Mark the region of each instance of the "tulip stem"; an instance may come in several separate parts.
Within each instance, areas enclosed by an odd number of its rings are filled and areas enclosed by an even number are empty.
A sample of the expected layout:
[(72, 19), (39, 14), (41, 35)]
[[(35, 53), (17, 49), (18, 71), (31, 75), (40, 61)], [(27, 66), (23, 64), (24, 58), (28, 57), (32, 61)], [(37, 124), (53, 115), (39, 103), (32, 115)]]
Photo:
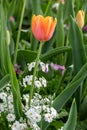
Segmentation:
[(14, 54), (14, 60), (13, 62), (15, 65), (17, 57), (18, 46), (20, 38), (21, 30), (23, 20), (25, 8), (26, 6), (26, 0), (24, 0), (23, 6), (22, 10), (21, 17), (19, 25), (18, 33), (16, 42), (16, 46)]
[(33, 76), (31, 88), (29, 96), (29, 100), (28, 104), (29, 102), (29, 107), (30, 107), (32, 96), (33, 98), (34, 85), (35, 81), (35, 77), (38, 70), (38, 65), (41, 52), (42, 46), (43, 46), (43, 42), (40, 42), (40, 43), (37, 55), (35, 66), (33, 74)]

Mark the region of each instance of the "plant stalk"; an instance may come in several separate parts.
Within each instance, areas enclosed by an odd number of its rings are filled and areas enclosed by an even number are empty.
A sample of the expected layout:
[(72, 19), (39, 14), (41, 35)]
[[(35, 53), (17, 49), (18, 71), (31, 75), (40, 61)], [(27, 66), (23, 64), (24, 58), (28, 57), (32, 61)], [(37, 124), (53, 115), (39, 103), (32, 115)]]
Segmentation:
[(35, 81), (35, 77), (38, 70), (38, 65), (40, 56), (43, 43), (44, 42), (40, 42), (40, 44), (37, 55), (35, 66), (33, 74), (32, 84), (29, 96), (29, 107), (30, 107), (32, 96), (33, 98), (34, 85)]
[(17, 54), (19, 42), (20, 39), (21, 29), (23, 21), (24, 14), (26, 5), (26, 0), (24, 0), (24, 2), (22, 10), (21, 17), (19, 25), (18, 33), (16, 42), (16, 46), (14, 54), (14, 59), (13, 63), (15, 64), (17, 59)]

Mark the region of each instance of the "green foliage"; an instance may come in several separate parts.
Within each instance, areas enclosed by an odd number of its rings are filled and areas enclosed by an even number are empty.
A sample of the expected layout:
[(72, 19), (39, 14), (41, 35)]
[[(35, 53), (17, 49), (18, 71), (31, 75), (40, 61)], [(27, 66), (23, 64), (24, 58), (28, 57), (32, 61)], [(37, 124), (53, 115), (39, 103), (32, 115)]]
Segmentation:
[[(39, 124), (42, 128), (42, 130), (59, 130), (63, 126), (64, 126), (63, 130), (87, 130), (87, 101), (87, 44), (87, 30), (81, 29), (78, 26), (76, 22), (75, 17), (78, 11), (82, 9), (85, 11), (85, 26), (87, 22), (87, 1), (85, 0), (79, 1), (81, 0), (65, 0), (65, 4), (58, 3), (58, 7), (53, 7), (54, 4), (59, 1), (53, 0), (28, 0), (25, 2), (26, 6), (24, 15), (22, 12), (23, 10), (24, 0), (1, 0), (0, 3), (0, 92), (6, 89), (7, 84), (11, 83), (11, 90), (13, 95), (15, 116), (17, 120), (21, 117), (26, 118), (22, 107), (22, 103), (24, 103), (22, 98), (23, 94), (29, 94), (32, 86), (28, 86), (25, 88), (21, 88), (24, 86), (21, 83), (26, 74), (33, 74), (33, 68), (32, 72), (28, 72), (27, 67), (27, 63), (31, 63), (31, 62), (35, 61), (40, 43), (32, 34), (31, 25), (32, 15), (36, 14), (34, 15), (52, 16), (57, 18), (57, 24), (56, 29), (53, 36), (50, 40), (45, 42), (41, 51), (40, 60), (44, 62), (49, 64), (50, 71), (46, 73), (39, 70), (39, 73), (36, 69), (36, 75), (45, 77), (47, 81), (47, 88), (42, 88), (38, 91), (35, 87), (34, 92), (38, 92), (40, 94), (44, 97), (45, 96), (52, 95), (54, 99), (50, 105), (56, 109), (59, 115), (53, 122), (49, 123), (42, 119), (42, 126)], [(3, 113), (0, 117), (0, 130), (4, 130), (11, 129), (5, 115)], [(14, 70), (13, 60), (15, 56), (14, 53), (17, 48), (17, 61), (15, 62), (19, 65), (23, 72), (22, 74), (18, 74), (16, 70)], [(61, 70), (53, 70), (50, 66), (52, 62), (56, 64), (64, 65), (66, 70), (62, 76)], [(10, 33), (10, 45), (7, 44), (7, 28)], [(18, 47), (16, 48), (16, 43), (18, 35), (18, 32), (20, 32), (18, 43)], [(12, 22), (10, 19), (12, 15), (14, 19)], [(21, 26), (19, 25), (21, 17), (23, 18), (21, 22)], [(32, 130), (32, 127), (27, 129)], [(65, 112), (62, 114), (64, 108)], [(74, 102), (76, 98), (76, 103)], [(75, 108), (77, 104), (77, 109)], [(1, 104), (1, 99), (0, 102)], [(71, 104), (71, 109), (70, 107)]]
[(9, 51), (9, 48), (7, 43), (6, 30), (6, 25), (4, 13), (2, 5), (0, 3), (0, 7), (1, 13), (0, 12), (1, 16), (0, 18), (1, 26), (1, 40), (0, 47), (1, 51), (0, 53), (1, 53), (0, 57), (1, 55), (0, 61), (1, 59), (1, 66), (3, 75), (5, 75), (9, 73), (10, 73), (10, 81), (12, 85), (12, 91), (14, 99), (14, 107), (15, 113), (17, 118), (20, 118), (21, 117), (22, 109), (20, 96), (20, 92), (18, 83), (15, 72), (14, 71), (13, 66), (11, 62)]
[(70, 111), (68, 119), (63, 128), (63, 130), (71, 130), (69, 129), (74, 130), (75, 130), (76, 126), (77, 118), (77, 112), (75, 100), (74, 100), (70, 109)]

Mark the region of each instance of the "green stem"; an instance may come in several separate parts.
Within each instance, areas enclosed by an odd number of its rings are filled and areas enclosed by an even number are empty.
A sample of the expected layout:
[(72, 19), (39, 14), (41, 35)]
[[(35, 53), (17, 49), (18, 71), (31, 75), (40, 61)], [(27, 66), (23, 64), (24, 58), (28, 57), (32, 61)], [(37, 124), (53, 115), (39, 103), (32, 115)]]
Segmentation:
[(49, 0), (49, 1), (46, 8), (44, 15), (45, 16), (46, 16), (49, 10), (51, 4), (51, 0)]
[(26, 0), (24, 0), (23, 6), (22, 10), (21, 17), (19, 25), (18, 33), (16, 42), (16, 46), (14, 56), (14, 60), (13, 62), (15, 65), (17, 57), (18, 46), (20, 38), (21, 30), (23, 20), (25, 8), (26, 6)]
[(40, 42), (40, 44), (37, 55), (36, 62), (33, 74), (32, 84), (29, 97), (29, 107), (30, 107), (32, 96), (33, 98), (34, 85), (36, 73), (38, 69), (38, 65), (40, 56), (43, 43), (44, 42)]

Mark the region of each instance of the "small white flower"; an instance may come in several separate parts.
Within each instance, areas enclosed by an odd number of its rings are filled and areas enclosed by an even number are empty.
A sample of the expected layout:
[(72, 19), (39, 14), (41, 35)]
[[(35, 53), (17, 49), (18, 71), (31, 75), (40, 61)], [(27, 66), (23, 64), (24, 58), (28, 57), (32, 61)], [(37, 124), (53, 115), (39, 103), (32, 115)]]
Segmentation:
[(27, 85), (32, 85), (32, 83), (33, 75), (28, 75), (24, 78), (23, 79), (23, 84), (25, 88), (26, 86)]
[(38, 80), (36, 80), (35, 83), (36, 88), (41, 88), (42, 86), (41, 82)]
[(41, 115), (36, 113), (35, 112), (34, 119), (36, 122), (40, 122), (41, 120)]
[(73, 63), (72, 65), (69, 66), (72, 70), (74, 67)]
[(10, 113), (14, 113), (14, 108), (13, 104), (9, 104), (8, 107)]
[(42, 108), (44, 112), (45, 110), (45, 113), (47, 108), (46, 105), (43, 105)]
[(15, 115), (13, 114), (9, 114), (7, 115), (7, 119), (9, 122), (13, 122), (15, 119)]
[(0, 95), (0, 99), (1, 99), (4, 101), (2, 102), (6, 102), (7, 94), (3, 92), (1, 92)]
[(42, 107), (38, 105), (34, 107), (34, 108), (36, 112), (36, 113), (40, 114), (42, 111)]
[(10, 89), (10, 87), (7, 86), (6, 89), (8, 92)]
[(63, 127), (59, 128), (61, 129), (57, 129), (59, 130), (63, 130)]
[(48, 72), (49, 70), (49, 66), (48, 68), (49, 64), (46, 64), (42, 62), (38, 63), (40, 64), (40, 67), (43, 72)]
[(24, 96), (23, 94), (23, 98), (26, 102), (27, 104), (29, 99), (29, 94), (25, 94)]
[(14, 103), (13, 102), (13, 95), (11, 93), (8, 97), (8, 104)]
[(12, 126), (12, 130), (20, 130), (20, 123), (17, 121), (15, 121)]
[(31, 108), (25, 113), (27, 117), (27, 118), (32, 119), (33, 118), (35, 114), (35, 110), (32, 108)]
[(44, 102), (48, 104), (50, 103), (50, 100), (48, 98), (44, 98)]
[(40, 127), (35, 123), (32, 125), (33, 129), (34, 130), (40, 130)]
[(45, 64), (42, 62), (40, 62), (40, 66), (42, 71), (45, 72)]
[(56, 9), (57, 10), (58, 10), (59, 4), (60, 3), (57, 3), (53, 4), (52, 8)]
[(47, 85), (46, 79), (44, 77), (40, 77), (39, 79), (44, 87), (48, 86)]
[(20, 127), (19, 130), (26, 130), (27, 128), (27, 124), (25, 123), (20, 123)]
[(36, 106), (40, 104), (40, 100), (38, 99), (32, 99), (31, 102), (32, 106)]
[(35, 100), (37, 97), (37, 99), (41, 99), (42, 97), (40, 94), (36, 93), (34, 93), (35, 97), (34, 95)]
[(7, 104), (5, 103), (0, 103), (0, 111), (2, 112), (6, 112), (7, 110)]
[(32, 71), (32, 70), (35, 66), (35, 62), (30, 62), (32, 63), (28, 64), (28, 70), (31, 71)]
[(48, 113), (44, 114), (44, 117), (45, 121), (50, 122), (48, 123), (52, 122), (53, 118), (52, 114)]
[(52, 106), (50, 109), (51, 115), (52, 113), (53, 118), (56, 118), (57, 116), (57, 112)]
[(48, 72), (49, 70), (49, 64), (46, 64), (45, 67), (46, 67), (45, 72)]

